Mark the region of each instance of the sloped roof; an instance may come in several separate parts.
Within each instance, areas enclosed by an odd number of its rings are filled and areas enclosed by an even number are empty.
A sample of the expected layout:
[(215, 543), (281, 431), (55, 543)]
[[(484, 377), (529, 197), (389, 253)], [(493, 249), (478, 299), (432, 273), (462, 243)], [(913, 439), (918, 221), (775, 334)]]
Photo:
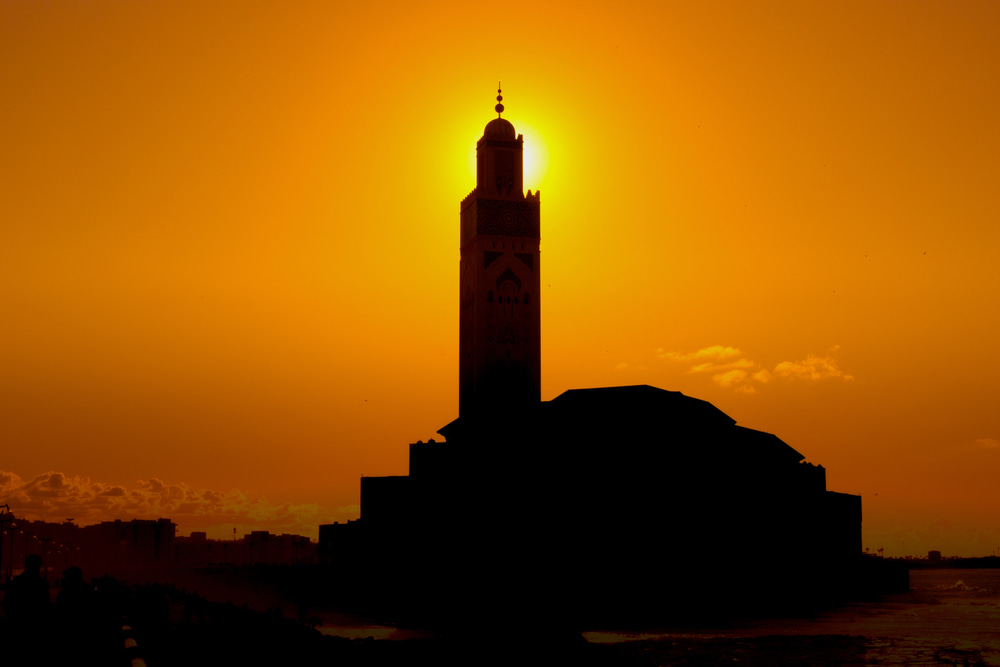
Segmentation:
[(646, 385), (625, 386), (568, 390), (549, 402), (556, 413), (576, 412), (580, 417), (602, 415), (614, 421), (627, 422), (638, 418), (647, 423), (653, 420), (671, 424), (675, 427), (687, 425), (703, 428), (725, 427), (734, 425), (736, 421), (708, 402), (687, 396), (677, 391), (669, 391)]
[(795, 464), (805, 457), (775, 435), (735, 425), (736, 421), (707, 401), (647, 385), (570, 389), (554, 399), (521, 412), (517, 419), (506, 413), (499, 419), (492, 416), (479, 421), (457, 419), (437, 431), (449, 441), (456, 444), (509, 438), (530, 440), (536, 435), (557, 448), (577, 449), (612, 441), (619, 450), (642, 447), (653, 456), (655, 451), (704, 456), (719, 456), (735, 460)]
[[(532, 425), (537, 427), (559, 423), (566, 425), (574, 424), (582, 426), (600, 424), (601, 430), (616, 429), (629, 430), (630, 426), (647, 426), (655, 422), (672, 429), (710, 429), (731, 427), (737, 422), (708, 402), (686, 396), (680, 392), (669, 391), (646, 385), (593, 388), (568, 390), (551, 401), (543, 402), (521, 414), (520, 418), (511, 421), (525, 426)], [(456, 419), (437, 431), (450, 440), (473, 436), (483, 428), (494, 433), (500, 426), (490, 418), (478, 424), (469, 420)]]
[(790, 463), (796, 463), (804, 460), (805, 456), (800, 453), (775, 435), (768, 433), (744, 427), (735, 427), (740, 435), (740, 439), (758, 455), (766, 456), (771, 459), (780, 459)]

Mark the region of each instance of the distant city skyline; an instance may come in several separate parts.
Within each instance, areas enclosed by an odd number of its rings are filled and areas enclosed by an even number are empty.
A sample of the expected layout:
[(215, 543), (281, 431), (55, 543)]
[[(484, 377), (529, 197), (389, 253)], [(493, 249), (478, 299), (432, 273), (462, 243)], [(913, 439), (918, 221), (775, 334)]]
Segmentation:
[[(543, 190), (541, 399), (575, 388), (648, 384), (710, 401), (741, 424), (773, 433), (828, 468), (828, 489), (863, 496), (863, 546), (886, 555), (988, 555), (1000, 547), (996, 474), (1000, 466), (997, 251), (1000, 66), (1000, 7), (991, 2), (809, 6), (794, 2), (544, 5), (514, 2), (500, 19), (493, 8), (440, 4), (345, 7), (182, 2), (149, 6), (8, 3), (0, 7), (0, 71), (6, 92), (0, 106), (0, 271), (4, 326), (0, 327), (0, 497), (17, 515), (55, 521), (171, 517), (181, 529), (224, 538), (234, 526), (315, 536), (319, 524), (356, 518), (361, 475), (406, 473), (405, 442), (428, 437), (457, 414), (459, 228), (455, 203), (475, 186), (474, 145), (502, 78), (505, 114), (526, 138), (524, 189)], [(488, 41), (468, 26), (493, 26)]]

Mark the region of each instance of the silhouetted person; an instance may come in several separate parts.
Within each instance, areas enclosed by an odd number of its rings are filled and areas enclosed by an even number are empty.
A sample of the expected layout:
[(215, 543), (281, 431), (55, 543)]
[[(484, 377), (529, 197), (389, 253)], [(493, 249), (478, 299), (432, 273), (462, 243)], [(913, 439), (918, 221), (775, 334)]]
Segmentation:
[(0, 660), (6, 660), (8, 655), (15, 656), (14, 664), (30, 666), (50, 664), (53, 656), (50, 623), (51, 602), (48, 583), (41, 575), (42, 558), (36, 554), (30, 554), (25, 559), (24, 571), (9, 582), (3, 603), (3, 607), (9, 620), (9, 629), (10, 633), (3, 643), (4, 656), (0, 656)]
[(84, 580), (81, 568), (73, 566), (63, 572), (62, 588), (56, 597), (56, 610), (58, 618), (63, 622), (70, 623), (87, 621), (93, 613), (94, 601), (92, 588)]
[(25, 559), (25, 566), (24, 571), (9, 583), (3, 603), (4, 610), (11, 621), (17, 623), (32, 624), (46, 622), (51, 606), (48, 582), (41, 575), (42, 558), (36, 554), (30, 554)]
[(49, 644), (51, 650), (46, 657), (53, 665), (112, 664), (119, 662), (121, 647), (120, 631), (122, 611), (120, 607), (105, 604), (104, 596), (99, 595), (91, 584), (85, 581), (82, 569), (75, 565), (63, 571), (62, 588), (56, 597), (54, 619)]

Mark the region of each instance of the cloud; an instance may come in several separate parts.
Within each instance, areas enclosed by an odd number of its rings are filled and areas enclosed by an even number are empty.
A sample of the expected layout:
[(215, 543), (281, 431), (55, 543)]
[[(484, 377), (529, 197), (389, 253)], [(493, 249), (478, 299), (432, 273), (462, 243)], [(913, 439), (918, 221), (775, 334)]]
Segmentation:
[(854, 380), (853, 376), (842, 371), (832, 357), (820, 357), (816, 355), (810, 354), (804, 360), (796, 362), (787, 361), (778, 363), (774, 368), (774, 375), (778, 377), (817, 381), (821, 380), (838, 378), (846, 381)]
[(749, 375), (746, 371), (737, 368), (735, 369), (713, 375), (712, 379), (721, 386), (726, 388), (743, 383)]
[(248, 496), (240, 490), (197, 489), (185, 483), (166, 483), (156, 478), (139, 480), (133, 488), (93, 481), (89, 478), (52, 471), (38, 475), (26, 481), (14, 473), (0, 470), (0, 497), (9, 505), (16, 516), (34, 520), (61, 521), (72, 516), (80, 526), (110, 520), (170, 518), (179, 525), (179, 533), (184, 534), (193, 530), (205, 530), (215, 536), (230, 535), (234, 525), (245, 530), (264, 530), (316, 536), (319, 524), (356, 518), (360, 511), (356, 505), (329, 510), (316, 504), (276, 504), (264, 498)]
[[(710, 375), (713, 382), (721, 387), (748, 394), (756, 393), (756, 385), (764, 385), (776, 379), (803, 380), (815, 381), (836, 378), (846, 381), (853, 380), (853, 376), (840, 369), (835, 359), (831, 356), (822, 357), (810, 354), (802, 361), (784, 361), (777, 364), (772, 372), (745, 356), (738, 347), (714, 345), (691, 352), (665, 351), (662, 347), (656, 350), (657, 357), (663, 361), (689, 364), (688, 373), (697, 374), (704, 373)], [(830, 349), (831, 354), (839, 350), (839, 345)]]
[(748, 359), (740, 359), (735, 361), (722, 363), (715, 363), (711, 362), (696, 365), (689, 369), (689, 372), (696, 373), (704, 372), (709, 373), (714, 373), (721, 370), (738, 369), (749, 369), (754, 368), (758, 365)]
[(720, 360), (739, 356), (742, 354), (739, 349), (727, 346), (717, 345), (709, 346), (692, 353), (681, 353), (664, 351), (662, 347), (657, 350), (657, 355), (660, 359), (684, 362), (688, 362), (706, 359), (716, 359)]
[(1000, 449), (1000, 441), (995, 439), (987, 438), (981, 438), (974, 441), (974, 444), (978, 447), (984, 449)]
[(694, 374), (710, 374), (713, 382), (724, 388), (732, 389), (739, 392), (751, 394), (755, 393), (753, 382), (766, 382), (769, 376), (762, 378), (760, 374), (762, 370), (757, 363), (742, 356), (741, 350), (732, 346), (714, 345), (690, 353), (665, 351), (661, 348), (655, 352), (660, 360), (690, 364), (687, 372)]

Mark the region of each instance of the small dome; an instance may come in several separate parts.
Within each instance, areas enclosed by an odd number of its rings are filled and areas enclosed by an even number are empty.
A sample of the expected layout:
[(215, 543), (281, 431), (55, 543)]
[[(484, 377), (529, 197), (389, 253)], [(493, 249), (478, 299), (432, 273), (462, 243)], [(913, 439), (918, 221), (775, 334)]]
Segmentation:
[(510, 140), (516, 140), (515, 128), (510, 122), (502, 118), (497, 118), (488, 123), (484, 131), (484, 136), (489, 139)]

